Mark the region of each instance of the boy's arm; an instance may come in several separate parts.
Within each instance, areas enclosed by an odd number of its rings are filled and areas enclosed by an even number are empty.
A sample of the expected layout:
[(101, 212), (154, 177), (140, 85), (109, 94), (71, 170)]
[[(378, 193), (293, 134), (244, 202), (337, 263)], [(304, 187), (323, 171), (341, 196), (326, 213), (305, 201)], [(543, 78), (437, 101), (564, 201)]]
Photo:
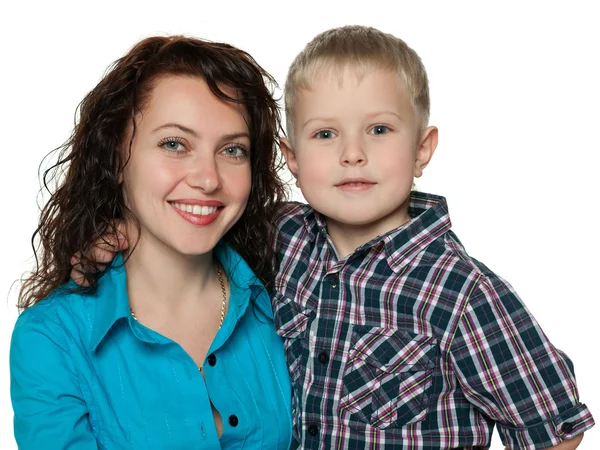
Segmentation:
[(479, 280), (461, 317), (449, 350), (449, 358), (466, 397), (477, 408), (497, 423), (499, 433), (506, 447), (524, 449), (554, 448), (563, 449), (576, 448), (579, 442), (575, 438), (595, 424), (587, 407), (580, 402), (571, 361), (551, 344), (537, 323), (509, 285), (498, 277), (492, 275)]
[(574, 438), (557, 445), (550, 448), (552, 450), (573, 450), (577, 448), (583, 438), (583, 433)]
[[(546, 450), (573, 450), (577, 448), (583, 438), (583, 433), (567, 441), (565, 441), (555, 446), (549, 448)], [(507, 447), (506, 446), (504, 450), (511, 450)]]

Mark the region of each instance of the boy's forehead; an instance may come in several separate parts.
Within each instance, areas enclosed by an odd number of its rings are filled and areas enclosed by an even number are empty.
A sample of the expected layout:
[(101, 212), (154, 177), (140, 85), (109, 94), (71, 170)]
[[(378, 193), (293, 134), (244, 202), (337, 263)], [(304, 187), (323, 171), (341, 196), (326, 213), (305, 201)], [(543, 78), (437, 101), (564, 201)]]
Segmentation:
[(400, 72), (381, 67), (374, 66), (369, 64), (363, 65), (349, 62), (343, 65), (328, 63), (315, 64), (311, 69), (307, 71), (305, 79), (298, 87), (298, 92), (304, 90), (313, 91), (320, 88), (325, 89), (330, 88), (333, 84), (339, 89), (346, 87), (356, 87), (360, 85), (367, 76), (382, 76), (396, 79), (399, 88), (404, 91), (406, 87), (404, 75)]
[(375, 113), (379, 106), (404, 109), (411, 104), (403, 79), (402, 75), (388, 70), (376, 69), (369, 72), (363, 72), (352, 67), (343, 68), (327, 68), (316, 73), (300, 88), (296, 92), (296, 118), (302, 120), (301, 116), (319, 114), (344, 108), (359, 109), (364, 109), (372, 106)]

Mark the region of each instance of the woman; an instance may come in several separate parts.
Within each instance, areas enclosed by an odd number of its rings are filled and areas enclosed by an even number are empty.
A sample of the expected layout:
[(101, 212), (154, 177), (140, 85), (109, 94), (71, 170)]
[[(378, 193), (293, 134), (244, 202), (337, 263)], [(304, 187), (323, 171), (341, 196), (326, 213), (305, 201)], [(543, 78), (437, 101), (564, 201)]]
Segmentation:
[[(53, 174), (66, 174), (42, 212), (38, 229), (38, 267), (21, 289), (19, 305), (24, 311), (16, 323), (11, 345), (11, 393), (15, 417), (15, 436), (20, 448), (288, 448), (291, 439), (290, 384), (281, 342), (275, 333), (266, 285), (272, 278), (269, 219), (284, 190), (276, 172), (278, 162), (274, 139), (279, 126), (278, 109), (265, 83), (274, 81), (248, 54), (230, 46), (181, 37), (151, 37), (140, 42), (116, 63), (80, 105), (80, 118), (69, 141), (64, 146)], [(91, 286), (84, 291), (69, 280), (71, 255), (78, 253), (83, 267), (94, 265), (86, 256), (99, 236), (118, 233), (111, 224), (123, 219), (131, 250), (117, 257), (100, 278), (86, 280)]]

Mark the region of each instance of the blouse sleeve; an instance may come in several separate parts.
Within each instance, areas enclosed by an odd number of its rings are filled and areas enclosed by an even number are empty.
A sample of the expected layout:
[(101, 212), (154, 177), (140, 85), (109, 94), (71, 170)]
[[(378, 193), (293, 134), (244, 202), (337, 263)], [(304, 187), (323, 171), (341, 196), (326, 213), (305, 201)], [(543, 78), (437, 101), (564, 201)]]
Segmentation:
[(10, 366), (11, 396), (14, 413), (14, 434), (20, 450), (48, 448), (57, 449), (97, 449), (98, 445), (90, 426), (88, 408), (82, 396), (77, 374), (71, 358), (69, 348), (65, 334), (60, 326), (47, 318), (36, 317), (35, 311), (27, 310), (18, 319), (13, 332), (10, 351)]

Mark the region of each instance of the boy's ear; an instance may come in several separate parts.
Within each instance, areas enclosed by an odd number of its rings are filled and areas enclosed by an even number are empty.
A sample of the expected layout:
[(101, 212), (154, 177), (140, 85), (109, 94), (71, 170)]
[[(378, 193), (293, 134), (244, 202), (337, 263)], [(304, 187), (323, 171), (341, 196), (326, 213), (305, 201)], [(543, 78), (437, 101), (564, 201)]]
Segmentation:
[(280, 147), (283, 155), (286, 161), (287, 166), (290, 171), (297, 180), (298, 177), (297, 160), (293, 149), (290, 140), (282, 137), (280, 140)]
[(434, 153), (438, 143), (438, 129), (434, 126), (429, 126), (424, 132), (417, 148), (414, 169), (414, 177), (421, 177), (425, 168), (429, 163)]

